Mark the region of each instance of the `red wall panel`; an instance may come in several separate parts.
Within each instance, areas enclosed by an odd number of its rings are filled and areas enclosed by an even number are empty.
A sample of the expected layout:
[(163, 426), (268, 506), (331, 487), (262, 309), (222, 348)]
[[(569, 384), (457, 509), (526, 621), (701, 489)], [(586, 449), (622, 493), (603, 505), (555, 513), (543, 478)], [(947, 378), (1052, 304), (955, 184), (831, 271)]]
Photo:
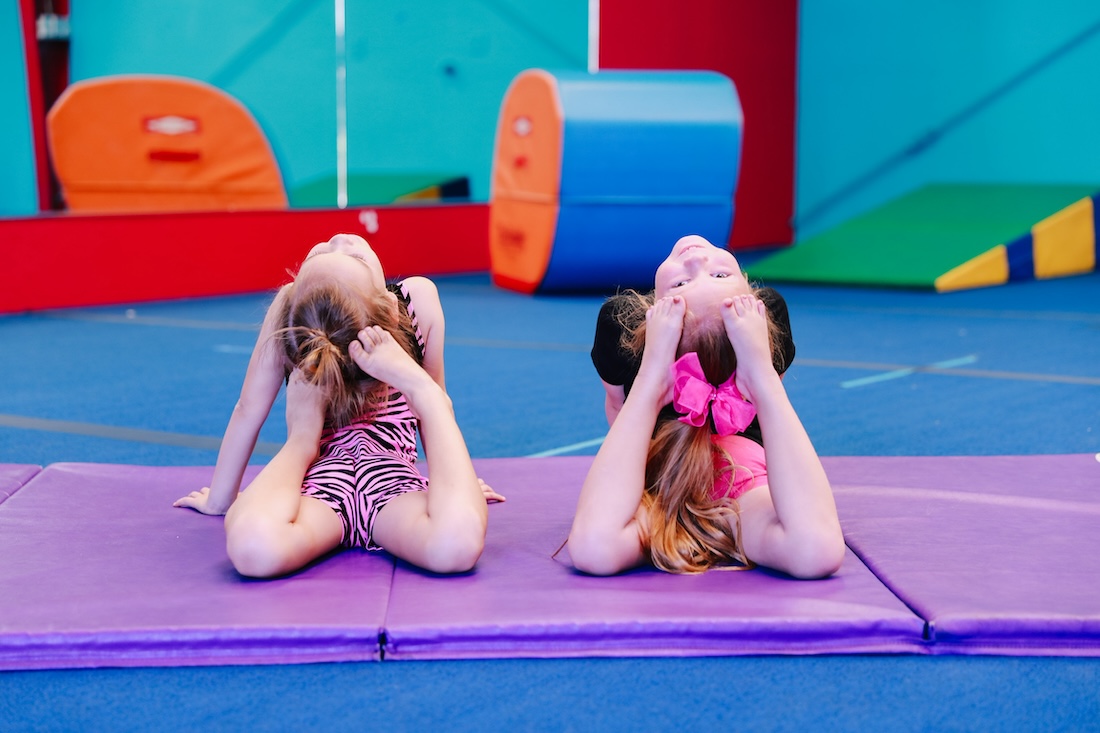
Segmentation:
[(769, 0), (765, 2), (746, 2), (731, 0), (691, 0), (679, 4), (662, 0), (600, 0), (599, 67), (609, 69), (707, 69), (724, 73), (735, 82), (744, 111), (745, 121), (742, 164), (736, 196), (734, 224), (728, 246), (733, 249), (791, 243), (793, 235), (790, 223), (794, 212), (798, 7), (797, 0)]
[(46, 151), (45, 126), (45, 114), (46, 104), (43, 97), (42, 79), (36, 28), (36, 13), (34, 0), (20, 0), (19, 10), (21, 17), (24, 40), (25, 60), (29, 105), (31, 117), (37, 176), (39, 210), (50, 209), (49, 176)]

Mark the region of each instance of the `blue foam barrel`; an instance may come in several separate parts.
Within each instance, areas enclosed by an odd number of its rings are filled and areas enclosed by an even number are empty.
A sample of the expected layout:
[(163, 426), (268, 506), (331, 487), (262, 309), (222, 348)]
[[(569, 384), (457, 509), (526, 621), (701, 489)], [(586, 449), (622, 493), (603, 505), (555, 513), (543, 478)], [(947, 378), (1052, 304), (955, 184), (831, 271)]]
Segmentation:
[(596, 74), (527, 70), (514, 79), (502, 104), (494, 158), (490, 221), (491, 272), (497, 285), (524, 292), (613, 290), (617, 287), (651, 287), (655, 270), (678, 238), (696, 233), (719, 245), (728, 241), (740, 158), (743, 116), (735, 88), (729, 77), (710, 71), (604, 71)]

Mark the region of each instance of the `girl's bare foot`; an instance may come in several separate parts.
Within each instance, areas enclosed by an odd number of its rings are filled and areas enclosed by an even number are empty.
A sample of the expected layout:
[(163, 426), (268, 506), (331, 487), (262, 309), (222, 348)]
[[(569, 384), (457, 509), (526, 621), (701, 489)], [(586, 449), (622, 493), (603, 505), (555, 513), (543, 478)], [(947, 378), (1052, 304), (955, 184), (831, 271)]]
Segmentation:
[(639, 370), (632, 389), (636, 389), (640, 386), (652, 390), (654, 394), (661, 398), (660, 405), (671, 401), (671, 380), (669, 376), (669, 368), (674, 363), (682, 334), (686, 303), (681, 296), (669, 296), (659, 300), (646, 312), (646, 324), (645, 345)]
[(397, 342), (389, 332), (374, 324), (360, 331), (358, 340), (349, 345), (349, 355), (363, 371), (372, 377), (391, 386), (400, 391), (405, 392), (417, 385), (428, 375)]
[(736, 385), (749, 402), (755, 402), (752, 390), (761, 388), (772, 378), (779, 378), (772, 363), (767, 314), (763, 302), (750, 293), (726, 299), (720, 309), (726, 333), (737, 355)]
[(349, 345), (349, 355), (364, 372), (404, 394), (414, 415), (421, 419), (421, 413), (431, 400), (438, 397), (448, 411), (452, 405), (446, 394), (422, 367), (400, 346), (389, 332), (376, 325), (365, 328), (359, 332), (359, 339)]

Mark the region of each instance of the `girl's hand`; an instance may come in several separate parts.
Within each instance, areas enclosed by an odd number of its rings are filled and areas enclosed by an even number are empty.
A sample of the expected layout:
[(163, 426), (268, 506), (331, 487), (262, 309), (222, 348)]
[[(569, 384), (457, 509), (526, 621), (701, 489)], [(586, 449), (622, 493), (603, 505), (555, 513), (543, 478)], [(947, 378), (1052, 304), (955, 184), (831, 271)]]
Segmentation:
[(478, 478), (478, 482), (484, 497), (487, 503), (497, 503), (506, 501), (505, 497), (499, 494), (488, 485), (482, 479)]
[(174, 507), (192, 508), (202, 514), (216, 516), (224, 515), (229, 507), (224, 508), (212, 506), (209, 502), (209, 497), (210, 491), (209, 487), (203, 487), (202, 489), (192, 492), (186, 496), (179, 499), (173, 503)]
[(659, 404), (663, 405), (671, 401), (672, 380), (669, 375), (669, 368), (674, 363), (682, 333), (686, 304), (681, 296), (669, 296), (659, 300), (646, 312), (646, 324), (645, 345), (638, 374), (634, 383), (634, 390), (640, 386), (651, 389), (661, 398)]
[(737, 355), (736, 386), (749, 402), (755, 402), (752, 389), (763, 387), (763, 381), (777, 376), (772, 360), (766, 308), (762, 301), (750, 294), (737, 296), (724, 301), (720, 310), (727, 335)]

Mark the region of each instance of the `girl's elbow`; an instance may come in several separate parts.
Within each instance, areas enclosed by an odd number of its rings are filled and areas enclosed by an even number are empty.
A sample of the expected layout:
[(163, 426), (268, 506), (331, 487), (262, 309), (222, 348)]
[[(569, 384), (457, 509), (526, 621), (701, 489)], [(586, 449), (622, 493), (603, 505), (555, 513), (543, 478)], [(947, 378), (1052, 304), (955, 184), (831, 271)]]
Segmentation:
[(253, 396), (242, 395), (238, 399), (233, 408), (233, 417), (241, 421), (253, 422), (266, 419), (269, 412), (269, 407), (263, 403), (264, 401)]
[(792, 576), (801, 579), (820, 579), (828, 577), (839, 571), (846, 554), (846, 547), (842, 536), (839, 531), (825, 533), (805, 543), (793, 559), (788, 571)]
[(471, 571), (479, 560), (485, 546), (485, 524), (474, 521), (461, 528), (456, 528), (449, 531), (438, 533), (429, 544), (422, 566), (432, 572), (442, 574), (457, 574)]
[(575, 569), (586, 574), (598, 576), (607, 576), (617, 574), (624, 569), (603, 537), (595, 533), (580, 531), (575, 526), (567, 542), (570, 559)]

